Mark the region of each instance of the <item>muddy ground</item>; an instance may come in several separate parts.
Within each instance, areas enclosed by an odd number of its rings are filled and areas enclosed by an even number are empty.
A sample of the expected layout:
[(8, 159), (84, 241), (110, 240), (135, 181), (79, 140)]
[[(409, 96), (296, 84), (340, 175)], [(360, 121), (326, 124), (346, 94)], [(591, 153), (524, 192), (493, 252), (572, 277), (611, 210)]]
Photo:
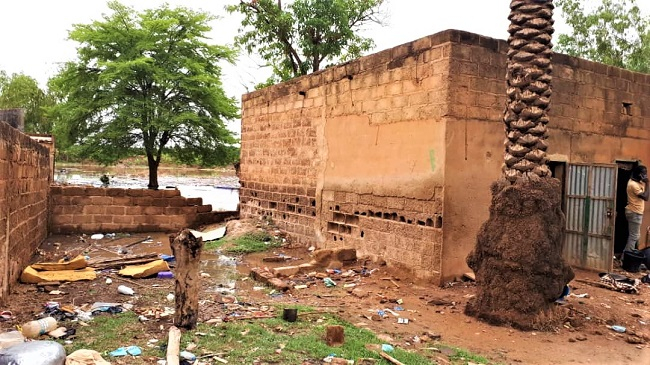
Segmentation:
[[(650, 311), (650, 286), (642, 284), (639, 294), (627, 294), (584, 283), (584, 280), (598, 282), (598, 273), (577, 271), (575, 280), (570, 283), (573, 295), (588, 294), (583, 298), (570, 295), (562, 306), (567, 311), (567, 320), (563, 326), (550, 332), (523, 332), (511, 328), (490, 326), (465, 315), (463, 309), (476, 290), (471, 281), (451, 282), (442, 287), (412, 280), (407, 274), (370, 262), (359, 261), (350, 267), (359, 269), (365, 263), (369, 276), (356, 275), (346, 278), (334, 276), (339, 285), (329, 289), (320, 280), (297, 276), (294, 284), (313, 283), (308, 289), (293, 289), (281, 295), (260, 289), (260, 284), (248, 277), (251, 268), (283, 266), (310, 262), (310, 252), (306, 249), (276, 249), (270, 252), (242, 257), (237, 261), (213, 252), (205, 252), (201, 269), (203, 273), (200, 315), (201, 322), (222, 318), (227, 314), (221, 304), (233, 285), (237, 300), (259, 306), (278, 304), (306, 305), (333, 312), (352, 323), (372, 330), (394, 345), (423, 352), (440, 364), (448, 363), (446, 352), (435, 352), (437, 341), (414, 341), (414, 337), (437, 334), (444, 344), (469, 350), (499, 364), (650, 364), (650, 349), (648, 344), (612, 330), (607, 326), (620, 325), (642, 337), (649, 335)], [(46, 302), (55, 301), (63, 305), (79, 305), (97, 302), (131, 302), (137, 313), (150, 314), (166, 306), (173, 307), (165, 298), (173, 290), (173, 279), (134, 279), (135, 284), (122, 281), (114, 273), (100, 272), (96, 281), (68, 283), (58, 288), (63, 294), (50, 294), (33, 285), (17, 284), (6, 306), (0, 309), (12, 311), (14, 318), (0, 322), (0, 327), (4, 330), (34, 319), (41, 312)], [(95, 241), (86, 236), (52, 236), (45, 241), (34, 261), (44, 261), (85, 252), (92, 258), (118, 256), (117, 249), (147, 234), (141, 235)], [(152, 243), (133, 245), (131, 253), (155, 252), (169, 254), (167, 234), (151, 233)], [(147, 336), (164, 340), (171, 322), (171, 317), (153, 318), (143, 323)], [(390, 314), (381, 321), (371, 316), (381, 309), (393, 309), (396, 305), (404, 309), (396, 313), (409, 319), (408, 324), (399, 324), (397, 317)], [(279, 263), (262, 262), (262, 258), (275, 254), (283, 254), (297, 258), (289, 262)], [(118, 284), (126, 284), (135, 289), (137, 294), (134, 298), (117, 294)], [(344, 284), (354, 284), (360, 297), (349, 292), (354, 288), (343, 288)], [(105, 284), (109, 275), (114, 283)], [(645, 273), (636, 273), (629, 276), (640, 277)], [(124, 339), (127, 346), (130, 339)]]

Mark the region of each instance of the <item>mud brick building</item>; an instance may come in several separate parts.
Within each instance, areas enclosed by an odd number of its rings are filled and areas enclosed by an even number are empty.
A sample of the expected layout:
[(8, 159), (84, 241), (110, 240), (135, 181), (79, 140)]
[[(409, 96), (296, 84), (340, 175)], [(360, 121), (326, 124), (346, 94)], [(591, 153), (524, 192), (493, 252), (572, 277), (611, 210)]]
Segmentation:
[[(383, 258), (390, 265), (408, 268), (415, 276), (440, 283), (468, 271), (464, 258), (474, 246), (478, 228), (487, 218), (490, 199), (489, 185), (500, 176), (504, 134), (501, 120), (505, 98), (506, 42), (456, 30), (448, 30), (341, 65), (244, 95), (242, 117), (241, 188), (241, 215), (269, 217), (301, 244), (320, 247), (353, 246), (363, 253)], [(650, 102), (650, 76), (559, 54), (554, 56), (554, 73), (549, 154), (554, 175), (564, 182), (563, 196), (567, 218), (565, 256), (573, 266), (604, 270), (611, 267), (612, 253), (621, 251), (628, 231), (623, 213), (625, 186), (633, 164), (650, 162)], [(644, 216), (642, 244), (648, 240), (645, 230), (650, 223), (650, 214)]]

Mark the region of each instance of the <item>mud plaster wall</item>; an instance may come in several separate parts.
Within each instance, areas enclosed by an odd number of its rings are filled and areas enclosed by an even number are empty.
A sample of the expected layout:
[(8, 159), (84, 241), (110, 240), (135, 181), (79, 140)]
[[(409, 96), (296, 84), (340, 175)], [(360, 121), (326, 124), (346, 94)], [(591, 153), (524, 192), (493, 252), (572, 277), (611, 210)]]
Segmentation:
[(47, 236), (48, 197), (50, 170), (49, 152), (47, 148), (5, 123), (0, 121), (0, 302), (5, 298), (9, 291), (12, 283), (16, 282), (22, 270), (40, 244)]
[(442, 247), (444, 161), (445, 157), (445, 116), (448, 104), (449, 42), (450, 32), (444, 32), (285, 83), (243, 96), (241, 173), (241, 208), (243, 216), (268, 216), (301, 244), (315, 244), (319, 247), (343, 246), (356, 247), (360, 253), (383, 258), (390, 265), (408, 268), (418, 277), (439, 281)]
[(136, 232), (175, 232), (187, 227), (191, 227), (198, 223), (206, 216), (213, 215), (211, 205), (202, 205), (202, 198), (187, 198), (180, 196), (180, 190), (158, 190), (106, 188), (71, 186), (51, 186), (51, 199), (50, 232), (56, 234), (87, 233)]
[[(505, 71), (507, 46), (505, 42), (458, 31), (451, 52), (451, 68), (449, 117), (447, 121), (447, 161), (445, 167), (445, 220), (443, 273), (450, 276), (461, 274), (466, 270), (465, 258), (476, 242), (476, 234), (480, 226), (487, 218), (491, 196), (488, 187), (500, 175), (503, 152), (504, 128), (501, 121), (505, 98)], [(617, 160), (639, 160), (650, 165), (650, 104), (645, 102), (650, 96), (650, 75), (639, 74), (568, 56), (558, 54), (554, 56), (553, 87), (550, 116), (549, 156), (553, 159), (573, 163), (613, 163)], [(641, 242), (645, 242), (645, 229), (650, 223), (650, 204), (647, 204), (643, 223)], [(631, 103), (627, 111), (623, 103)]]

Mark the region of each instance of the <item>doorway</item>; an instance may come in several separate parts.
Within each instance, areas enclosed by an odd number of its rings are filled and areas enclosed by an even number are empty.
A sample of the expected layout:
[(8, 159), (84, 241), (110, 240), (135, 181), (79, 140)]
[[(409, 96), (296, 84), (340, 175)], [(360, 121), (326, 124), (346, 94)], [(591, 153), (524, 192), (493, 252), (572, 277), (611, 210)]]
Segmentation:
[(563, 250), (563, 256), (570, 265), (586, 269), (602, 271), (611, 271), (613, 262), (612, 258), (614, 251), (614, 222), (617, 174), (617, 164), (568, 164), (565, 176), (566, 186), (566, 201), (565, 205), (566, 215), (565, 238)]
[(614, 241), (615, 243), (615, 254), (620, 255), (623, 251), (627, 242), (628, 230), (627, 221), (625, 215), (625, 207), (627, 204), (627, 184), (631, 176), (632, 170), (640, 163), (637, 161), (617, 161), (618, 172), (616, 198), (616, 213)]

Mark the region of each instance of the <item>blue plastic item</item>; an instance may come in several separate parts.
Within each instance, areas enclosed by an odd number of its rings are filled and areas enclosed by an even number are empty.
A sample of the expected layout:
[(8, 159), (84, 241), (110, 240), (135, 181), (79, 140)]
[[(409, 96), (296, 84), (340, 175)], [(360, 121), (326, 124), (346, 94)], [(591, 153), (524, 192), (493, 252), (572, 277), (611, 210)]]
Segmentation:
[(160, 272), (157, 274), (157, 278), (162, 279), (171, 279), (175, 277), (171, 271), (162, 271), (164, 272)]
[(388, 344), (382, 344), (381, 347), (382, 351), (385, 352), (392, 352), (394, 351), (394, 347)]
[(167, 262), (175, 261), (175, 256), (166, 255), (161, 253), (160, 258), (163, 260)]

